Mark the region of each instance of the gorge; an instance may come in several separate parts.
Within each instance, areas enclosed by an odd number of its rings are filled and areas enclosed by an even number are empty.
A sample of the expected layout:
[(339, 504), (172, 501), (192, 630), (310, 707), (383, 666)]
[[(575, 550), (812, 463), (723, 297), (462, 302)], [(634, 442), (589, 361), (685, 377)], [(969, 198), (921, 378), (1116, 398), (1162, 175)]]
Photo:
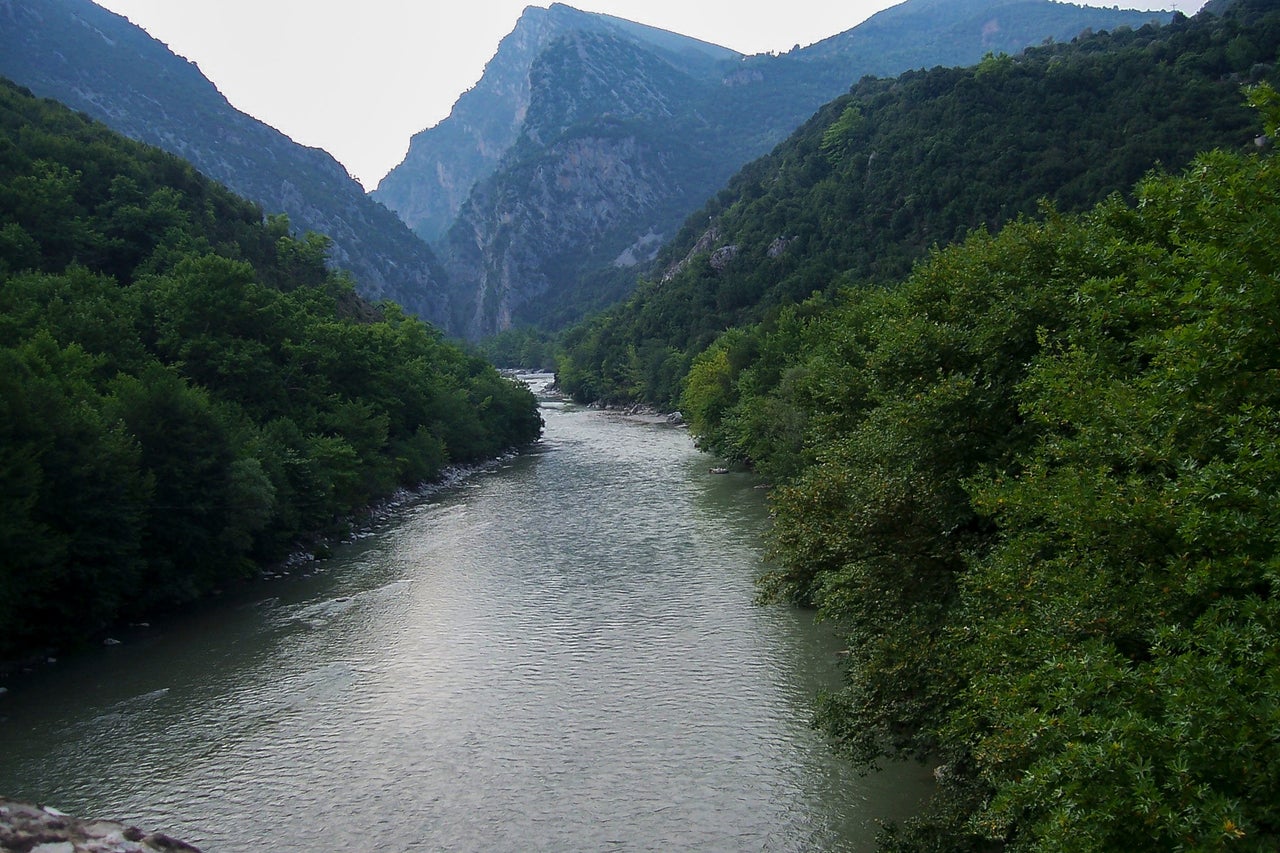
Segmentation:
[[(1280, 14), (1271, 0), (1212, 0), (1198, 15), (1039, 39), (1006, 15), (1065, 3), (909, 0), (850, 32), (784, 55), (734, 56), (713, 45), (562, 6), (527, 12), (453, 118), (420, 135), (395, 180), (418, 184), (400, 213), (427, 218), (387, 230), (415, 246), (418, 302), (396, 306), (384, 281), (353, 278), (340, 243), (219, 188), (186, 165), (7, 82), (0, 84), (0, 646), (54, 659), (0, 688), (0, 794), (162, 828), (214, 850), (288, 843), (310, 849), (594, 847), (942, 850), (1274, 849), (1280, 841), (1275, 697), (1280, 689), (1278, 577), (1280, 198)], [(75, 37), (41, 53), (39, 30), (0, 31), (40, 84), (111, 99), (69, 56), (129, 61), (130, 32), (69, 10), (82, 0), (0, 0), (0, 20), (68, 22)], [(848, 80), (876, 43), (901, 60), (915, 38), (989, 48), (975, 64)], [(466, 462), (496, 467), (351, 537), (352, 512)], [(509, 324), (528, 347), (483, 344), (494, 362), (554, 365), (565, 400), (509, 380), (456, 335), (482, 336)], [(130, 95), (106, 113), (182, 106), (125, 78)], [(696, 443), (671, 420), (618, 415), (641, 405), (680, 410)], [(261, 573), (290, 549), (327, 556), (338, 538), (330, 560)], [(114, 643), (61, 653), (110, 624)], [(1002, 34), (1037, 47), (1009, 52), (984, 38)], [(157, 81), (172, 58), (148, 46)]]

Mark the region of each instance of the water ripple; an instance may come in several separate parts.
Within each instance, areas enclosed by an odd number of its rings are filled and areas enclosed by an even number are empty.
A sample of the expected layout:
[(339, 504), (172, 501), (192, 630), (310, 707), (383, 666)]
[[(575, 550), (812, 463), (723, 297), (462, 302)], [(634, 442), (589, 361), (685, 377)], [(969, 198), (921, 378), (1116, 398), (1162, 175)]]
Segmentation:
[(544, 409), (549, 431), (538, 450), (404, 512), (376, 535), (344, 547), (321, 577), (276, 584), (271, 596), (169, 629), (153, 648), (96, 660), (80, 675), (14, 690), (5, 700), (12, 720), (0, 734), (0, 791), (167, 828), (216, 852), (253, 848), (328, 850), (864, 850), (881, 815), (908, 812), (928, 778), (914, 767), (864, 779), (836, 760), (806, 723), (814, 690), (834, 675), (833, 642), (800, 613), (752, 605), (765, 510), (747, 478), (705, 475), (709, 464), (678, 430), (557, 406)]

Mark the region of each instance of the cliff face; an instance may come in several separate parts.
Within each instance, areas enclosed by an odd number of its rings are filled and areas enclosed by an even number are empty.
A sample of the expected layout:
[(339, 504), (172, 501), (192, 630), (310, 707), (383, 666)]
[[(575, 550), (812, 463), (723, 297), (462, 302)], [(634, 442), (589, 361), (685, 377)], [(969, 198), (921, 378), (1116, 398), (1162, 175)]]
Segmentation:
[(437, 248), (452, 281), (452, 330), (476, 339), (520, 323), (560, 326), (621, 297), (687, 215), (720, 189), (742, 165), (765, 154), (825, 104), (866, 74), (889, 75), (913, 68), (977, 62), (987, 51), (1015, 52), (1049, 38), (1066, 41), (1088, 27), (1139, 26), (1156, 16), (1033, 0), (908, 0), (846, 33), (785, 55), (746, 56), (668, 33), (558, 5), (548, 10), (529, 8), (498, 51), (476, 87), (462, 97), (448, 119), (416, 136), (404, 162), (384, 179), (375, 194)]
[(650, 50), (667, 54), (675, 64), (705, 69), (716, 61), (737, 57), (733, 51), (609, 16), (581, 12), (559, 3), (547, 9), (532, 7), (526, 9), (512, 32), (502, 40), (478, 83), (460, 97), (446, 120), (413, 136), (405, 160), (382, 180), (372, 196), (394, 211), (420, 236), (432, 244), (443, 238), (475, 186), (491, 175), (522, 134), (532, 95), (530, 71), (546, 49), (564, 35), (572, 33), (610, 35), (646, 44)]
[(497, 54), (486, 66), (482, 80), (458, 99), (449, 117), (436, 126), (414, 135), (404, 161), (380, 181), (372, 196), (397, 213), (420, 237), (431, 242), (438, 239), (458, 212), (476, 182), (488, 176), (518, 136), (529, 102), (528, 68), (545, 41), (548, 27), (542, 16), (525, 15), (518, 27), (500, 43)]
[(606, 267), (630, 251), (645, 257), (657, 247), (656, 239), (637, 249), (641, 235), (664, 229), (674, 210), (695, 204), (731, 174), (705, 144), (708, 121), (689, 108), (706, 100), (713, 83), (676, 66), (628, 38), (613, 34), (575, 32), (548, 45), (529, 71), (530, 103), (521, 134), (498, 171), (476, 184), (441, 246), (452, 277), (460, 284), (454, 302), (465, 309), (455, 317), (459, 330), (474, 338), (523, 322), (540, 320), (539, 308), (559, 303), (564, 286), (595, 268)]
[[(476, 188), (449, 236), (450, 269), (460, 282), (478, 282), (476, 293), (457, 293), (457, 303), (470, 310), (458, 316), (458, 329), (475, 338), (489, 334), (527, 318), (543, 298), (556, 299), (556, 284), (593, 266), (607, 265), (609, 254), (621, 256), (627, 247), (617, 246), (616, 234), (628, 234), (647, 227), (648, 219), (663, 198), (675, 193), (678, 181), (657, 150), (632, 133), (622, 132), (612, 138), (594, 135), (561, 139), (524, 170), (486, 181)], [(584, 256), (583, 249), (604, 247)], [(557, 211), (554, 218), (546, 216), (548, 209)]]
[(391, 298), (423, 318), (440, 324), (450, 315), (443, 269), (429, 248), (391, 212), (368, 198), (359, 184), (326, 152), (298, 145), (275, 129), (234, 109), (192, 62), (182, 59), (128, 21), (85, 0), (0, 0), (0, 73), (44, 97), (50, 97), (97, 118), (123, 134), (169, 151), (193, 163), (199, 170), (273, 213), (286, 212), (295, 228), (323, 233), (333, 240), (332, 262), (353, 273), (361, 293), (371, 299)]

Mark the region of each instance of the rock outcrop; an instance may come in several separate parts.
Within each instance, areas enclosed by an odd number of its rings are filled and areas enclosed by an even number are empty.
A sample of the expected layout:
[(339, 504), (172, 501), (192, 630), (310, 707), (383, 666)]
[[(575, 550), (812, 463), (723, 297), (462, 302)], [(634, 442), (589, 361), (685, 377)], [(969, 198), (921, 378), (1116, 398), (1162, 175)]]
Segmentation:
[(199, 853), (198, 848), (160, 832), (147, 832), (116, 821), (77, 819), (50, 807), (36, 806), (0, 799), (0, 851), (7, 853), (152, 853), (156, 851)]

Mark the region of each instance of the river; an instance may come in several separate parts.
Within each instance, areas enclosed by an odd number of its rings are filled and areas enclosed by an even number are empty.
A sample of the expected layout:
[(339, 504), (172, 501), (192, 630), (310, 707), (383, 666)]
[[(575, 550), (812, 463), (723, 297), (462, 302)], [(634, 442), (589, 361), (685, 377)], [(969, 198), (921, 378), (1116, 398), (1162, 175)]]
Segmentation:
[(314, 567), (237, 591), (190, 615), (123, 633), (121, 644), (84, 653), (9, 682), (0, 700), (0, 795), (166, 831), (210, 851), (871, 850), (878, 818), (909, 815), (930, 784), (926, 769), (903, 764), (863, 777), (837, 758), (808, 723), (814, 693), (837, 680), (837, 647), (825, 627), (794, 608), (754, 605), (753, 578), (762, 570), (760, 533), (768, 519), (763, 496), (747, 473), (708, 474), (715, 461), (695, 450), (684, 430), (546, 400), (546, 433), (535, 448), (404, 509)]

